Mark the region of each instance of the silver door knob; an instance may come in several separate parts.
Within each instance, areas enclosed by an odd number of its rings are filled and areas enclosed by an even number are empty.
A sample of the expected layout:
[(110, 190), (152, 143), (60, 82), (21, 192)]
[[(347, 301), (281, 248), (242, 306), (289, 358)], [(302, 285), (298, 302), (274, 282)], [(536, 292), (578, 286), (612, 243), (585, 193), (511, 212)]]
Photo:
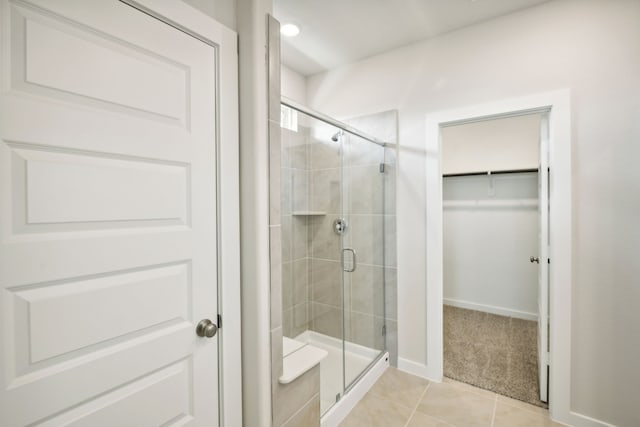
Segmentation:
[(530, 258), (530, 262), (532, 263), (536, 262), (534, 263), (539, 263), (539, 259), (540, 258), (531, 256)]
[(198, 324), (196, 328), (196, 334), (200, 337), (204, 337), (211, 338), (215, 336), (217, 332), (218, 328), (211, 320), (207, 319), (202, 319)]

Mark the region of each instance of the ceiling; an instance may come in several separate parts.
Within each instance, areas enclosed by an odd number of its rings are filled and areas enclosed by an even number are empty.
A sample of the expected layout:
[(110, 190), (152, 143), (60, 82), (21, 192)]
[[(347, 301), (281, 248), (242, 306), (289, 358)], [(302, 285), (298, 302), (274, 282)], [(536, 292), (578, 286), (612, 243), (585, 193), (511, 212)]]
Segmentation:
[(273, 0), (274, 15), (282, 24), (295, 23), (301, 28), (300, 34), (293, 38), (282, 36), (282, 61), (285, 65), (306, 76), (330, 69), (409, 44), (545, 2), (550, 0)]

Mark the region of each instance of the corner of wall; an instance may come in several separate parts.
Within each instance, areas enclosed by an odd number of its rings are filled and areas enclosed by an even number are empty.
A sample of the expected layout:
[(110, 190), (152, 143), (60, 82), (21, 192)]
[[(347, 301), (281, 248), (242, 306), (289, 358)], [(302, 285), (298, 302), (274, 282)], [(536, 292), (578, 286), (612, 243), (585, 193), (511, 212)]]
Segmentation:
[(271, 11), (271, 0), (238, 0), (237, 5), (237, 25), (239, 37), (240, 140), (241, 210), (242, 332), (243, 418), (245, 425), (260, 427), (271, 427), (271, 367), (269, 354), (270, 340), (269, 247), (269, 216), (268, 185), (269, 180), (268, 123), (267, 101), (268, 97), (266, 51), (267, 24), (266, 17)]

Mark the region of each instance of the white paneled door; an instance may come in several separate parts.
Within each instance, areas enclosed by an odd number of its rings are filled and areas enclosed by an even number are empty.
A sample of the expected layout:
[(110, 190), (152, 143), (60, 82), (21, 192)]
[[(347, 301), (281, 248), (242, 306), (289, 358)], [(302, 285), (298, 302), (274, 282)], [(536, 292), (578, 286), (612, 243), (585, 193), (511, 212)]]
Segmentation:
[(218, 425), (217, 339), (196, 336), (196, 324), (203, 319), (217, 320), (216, 194), (216, 72), (216, 48), (124, 3), (113, 0), (1, 0), (0, 195), (0, 384), (0, 426), (43, 425), (121, 426)]

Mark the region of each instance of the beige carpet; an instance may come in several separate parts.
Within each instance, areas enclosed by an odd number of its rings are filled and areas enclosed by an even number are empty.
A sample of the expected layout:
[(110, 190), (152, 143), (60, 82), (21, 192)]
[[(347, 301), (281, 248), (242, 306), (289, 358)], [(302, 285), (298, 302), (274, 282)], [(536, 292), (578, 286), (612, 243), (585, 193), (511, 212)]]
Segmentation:
[(444, 305), (444, 376), (542, 407), (548, 406), (539, 400), (537, 348), (537, 322), (496, 315), (477, 311), (458, 308)]

